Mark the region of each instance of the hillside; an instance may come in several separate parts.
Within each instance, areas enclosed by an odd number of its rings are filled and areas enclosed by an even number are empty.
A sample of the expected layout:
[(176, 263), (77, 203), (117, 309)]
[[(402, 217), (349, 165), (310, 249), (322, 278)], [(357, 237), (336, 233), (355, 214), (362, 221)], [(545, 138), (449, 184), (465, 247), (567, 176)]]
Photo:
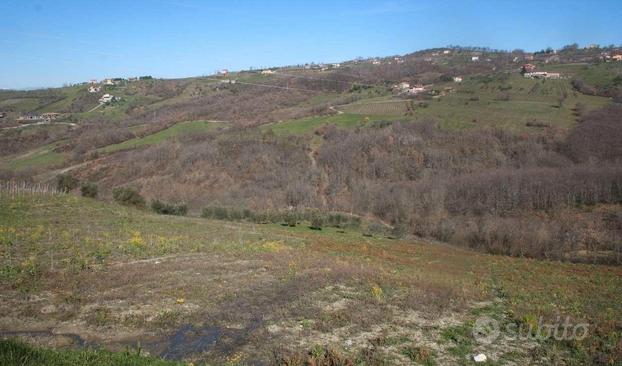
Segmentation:
[[(0, 340), (0, 364), (70, 364), (85, 359), (130, 364), (174, 361), (228, 365), (261, 364), (297, 365), (472, 364), (474, 354), (485, 353), (489, 364), (616, 364), (622, 362), (620, 281), (622, 257), (622, 64), (609, 56), (620, 51), (616, 47), (509, 52), (482, 48), (448, 47), (395, 56), (232, 72), (181, 79), (121, 78), (43, 90), (0, 92), (0, 286), (2, 290), (0, 336), (24, 338), (28, 343)], [(534, 336), (567, 319), (574, 325), (588, 324), (585, 339), (517, 339), (514, 328)], [(492, 343), (481, 342), (481, 321), (494, 320), (501, 333)]]
[[(119, 351), (140, 347), (142, 354), (212, 364), (248, 364), (278, 361), (288, 365), (308, 356), (358, 360), (372, 363), (409, 364), (413, 361), (429, 364), (470, 364), (469, 356), (483, 351), (496, 364), (554, 363), (562, 359), (568, 364), (584, 364), (594, 359), (614, 360), (620, 355), (616, 345), (616, 316), (621, 312), (620, 268), (530, 260), (483, 254), (419, 240), (393, 240), (378, 236), (364, 236), (356, 229), (309, 230), (303, 221), (296, 227), (157, 215), (127, 207), (64, 194), (0, 193), (2, 253), (2, 302), (1, 335), (23, 336), (37, 344), (65, 349), (85, 345)], [(525, 328), (541, 320), (552, 321), (561, 313), (571, 316), (573, 324), (589, 322), (589, 334), (583, 341), (522, 341), (502, 332), (503, 342), (482, 343), (470, 333), (473, 322), (485, 316), (497, 319), (500, 325), (514, 323)], [(67, 360), (78, 359), (79, 355), (66, 355)], [(2, 342), (0, 349), (16, 346)], [(48, 353), (48, 360), (59, 358)]]

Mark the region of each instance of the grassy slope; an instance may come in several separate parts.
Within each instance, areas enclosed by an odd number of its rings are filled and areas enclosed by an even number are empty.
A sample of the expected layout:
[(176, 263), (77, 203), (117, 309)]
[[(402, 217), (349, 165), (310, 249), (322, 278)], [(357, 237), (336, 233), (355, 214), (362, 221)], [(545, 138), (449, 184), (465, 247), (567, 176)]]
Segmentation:
[[(427, 107), (415, 107), (414, 120), (432, 119), (437, 121), (445, 128), (457, 129), (470, 128), (478, 126), (498, 127), (514, 130), (526, 130), (525, 123), (535, 121), (549, 123), (552, 127), (572, 127), (574, 119), (571, 109), (578, 103), (582, 103), (589, 109), (597, 108), (608, 102), (607, 98), (588, 96), (573, 92), (569, 79), (542, 81), (522, 78), (518, 75), (512, 75), (506, 80), (495, 80), (485, 83), (477, 79), (468, 79), (460, 84), (440, 84), (434, 87), (441, 89), (446, 86), (456, 88), (456, 92), (439, 98), (426, 101)], [(351, 113), (386, 114), (390, 113), (400, 115), (406, 113), (406, 103), (396, 103), (392, 100), (385, 103), (375, 99), (368, 101), (359, 101), (343, 107), (342, 110)], [(505, 91), (509, 94), (510, 101), (495, 100), (499, 94)], [(560, 108), (557, 104), (561, 95), (567, 96)], [(478, 100), (472, 100), (475, 96)]]
[(333, 124), (342, 128), (350, 128), (363, 125), (369, 122), (384, 120), (390, 120), (403, 119), (403, 117), (394, 115), (383, 114), (379, 115), (353, 114), (346, 113), (327, 116), (316, 116), (280, 122), (260, 127), (265, 130), (271, 129), (276, 135), (297, 134), (306, 134), (311, 133), (316, 129), (324, 125)]
[(121, 143), (106, 146), (98, 150), (102, 152), (112, 152), (122, 150), (131, 149), (139, 147), (158, 144), (166, 139), (183, 134), (189, 134), (213, 130), (227, 125), (225, 124), (227, 123), (201, 120), (178, 123), (171, 127), (153, 134), (128, 140)]
[(25, 154), (21, 154), (17, 156), (10, 157), (9, 159), (0, 159), (0, 167), (16, 170), (20, 170), (28, 168), (52, 167), (63, 164), (66, 157), (64, 154), (53, 151), (59, 144), (58, 142), (54, 143), (39, 147)]
[[(389, 305), (404, 309), (402, 294), (413, 294), (417, 310), (427, 314), (452, 310), (462, 313), (463, 330), (474, 320), (469, 308), (470, 302), (500, 299), (502, 306), (491, 311), (496, 317), (503, 313), (520, 323), (530, 324), (541, 315), (553, 320), (558, 315), (567, 315), (578, 321), (588, 321), (594, 331), (586, 341), (575, 344), (559, 343), (543, 343), (539, 352), (579, 364), (586, 363), (594, 353), (594, 344), (607, 354), (621, 338), (614, 327), (622, 310), (622, 268), (560, 263), (480, 254), (440, 244), (363, 237), (359, 232), (338, 233), (334, 228), (314, 232), (301, 225), (296, 228), (160, 216), (98, 201), (62, 195), (49, 197), (10, 197), (0, 194), (0, 204), (6, 209), (0, 212), (0, 239), (3, 244), (1, 282), (3, 290), (12, 302), (4, 305), (3, 312), (21, 308), (18, 292), (42, 294), (47, 292), (69, 294), (81, 287), (86, 292), (76, 293), (79, 308), (100, 309), (107, 301), (88, 305), (102, 297), (123, 300), (125, 296), (134, 304), (144, 303), (166, 310), (182, 293), (185, 302), (197, 305), (196, 312), (165, 318), (159, 327), (173, 326), (202, 318), (202, 311), (217, 311), (221, 305), (230, 310), (238, 305), (240, 313), (260, 310), (270, 322), (288, 321), (287, 304), (298, 304), (293, 313), (310, 324), (325, 324), (327, 314), (315, 311), (318, 292), (307, 292), (298, 296), (293, 289), (302, 286), (298, 281), (323, 287), (346, 284), (354, 289), (349, 301), (363, 301), (355, 307), (366, 309), (361, 315), (365, 320), (340, 312), (345, 319), (332, 319), (327, 325), (329, 334), (338, 334), (331, 323), (352, 322), (362, 333), (370, 323), (381, 321), (375, 314), (386, 314)], [(150, 267), (138, 267), (130, 283), (125, 278), (130, 267), (118, 267), (136, 260), (165, 256), (183, 256), (189, 253), (196, 258), (204, 258), (197, 264), (191, 261), (170, 273), (162, 266), (163, 279), (151, 279)], [(454, 344), (457, 340), (430, 339), (442, 345), (449, 341), (449, 350), (436, 350), (438, 357), (457, 364), (476, 347), (467, 335), (463, 344)], [(224, 283), (214, 279), (215, 274), (201, 281), (200, 272), (215, 270), (212, 258), (222, 264), (235, 257), (235, 268), (245, 274), (240, 280), (230, 276)], [(287, 302), (271, 297), (280, 291), (272, 288), (264, 272), (255, 273), (243, 267), (260, 259), (280, 288), (293, 286)], [(89, 314), (86, 319), (96, 318), (97, 332), (103, 334), (123, 324), (113, 307), (105, 318)], [(374, 298), (377, 285), (381, 290), (382, 301), (369, 301), (370, 287)], [(263, 337), (255, 346), (259, 349), (273, 344)], [(443, 334), (455, 332), (458, 328), (439, 325)], [(195, 279), (191, 282), (176, 277), (186, 272)], [(87, 290), (84, 285), (99, 280), (99, 287)], [(149, 327), (150, 321), (142, 320), (137, 327)], [(297, 338), (277, 342), (299, 342)], [(127, 295), (119, 295), (120, 290), (128, 291)], [(150, 288), (148, 295), (141, 288)], [(485, 353), (493, 351), (479, 347)]]

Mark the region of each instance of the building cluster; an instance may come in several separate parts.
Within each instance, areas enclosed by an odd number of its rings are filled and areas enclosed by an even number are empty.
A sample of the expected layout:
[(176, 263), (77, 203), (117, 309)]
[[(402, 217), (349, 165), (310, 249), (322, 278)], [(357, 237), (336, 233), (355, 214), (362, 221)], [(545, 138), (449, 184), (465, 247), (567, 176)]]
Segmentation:
[(602, 52), (600, 56), (600, 59), (606, 62), (610, 62), (613, 61), (618, 62), (622, 61), (622, 53), (616, 53)]
[(561, 74), (556, 72), (536, 71), (536, 65), (529, 63), (522, 65), (521, 70), (522, 73), (525, 78), (540, 79), (561, 79)]
[(63, 114), (53, 112), (49, 112), (47, 113), (37, 114), (33, 114), (29, 113), (25, 115), (18, 117), (18, 121), (22, 122), (37, 121), (47, 121), (47, 122), (55, 120), (61, 116)]
[(539, 72), (527, 72), (522, 75), (526, 78), (541, 79), (560, 79), (561, 77), (560, 73), (541, 71)]
[(427, 91), (426, 86), (419, 84), (412, 85), (408, 82), (402, 82), (393, 86), (393, 88), (398, 94), (405, 95), (417, 95), (423, 93)]

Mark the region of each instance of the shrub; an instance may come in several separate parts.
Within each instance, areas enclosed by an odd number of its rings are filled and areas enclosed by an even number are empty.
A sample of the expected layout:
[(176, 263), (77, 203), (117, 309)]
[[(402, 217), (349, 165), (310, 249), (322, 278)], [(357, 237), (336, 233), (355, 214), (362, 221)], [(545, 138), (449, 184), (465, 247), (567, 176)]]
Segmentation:
[(325, 221), (324, 216), (317, 212), (314, 212), (311, 216), (310, 220), (310, 224), (309, 228), (315, 230), (321, 230), (325, 223)]
[(402, 225), (395, 225), (390, 231), (388, 235), (389, 238), (394, 239), (398, 239), (402, 238), (406, 234), (408, 230), (406, 226)]
[(183, 204), (170, 204), (164, 203), (158, 200), (154, 200), (151, 204), (152, 210), (160, 214), (168, 215), (172, 215), (185, 216), (187, 213), (187, 205), (182, 203)]
[(68, 192), (78, 187), (79, 185), (79, 179), (75, 178), (68, 174), (61, 174), (56, 177), (57, 187), (58, 190), (64, 192)]
[(222, 220), (228, 220), (229, 218), (228, 210), (226, 208), (222, 207), (215, 207), (213, 212), (213, 216), (215, 219)]
[(329, 225), (338, 228), (342, 228), (348, 220), (346, 219), (348, 218), (343, 215), (338, 213), (333, 213), (335, 214), (329, 214), (328, 216), (328, 220), (327, 220)]
[(210, 207), (207, 207), (202, 210), (202, 212), (201, 217), (206, 218), (214, 218), (214, 208)]
[(296, 212), (292, 211), (286, 211), (288, 212), (284, 212), (282, 216), (284, 224), (290, 227), (295, 227), (297, 223), (297, 216)]
[(384, 226), (379, 223), (375, 222), (374, 222), (367, 224), (362, 233), (366, 236), (370, 236), (382, 234), (384, 231)]
[(229, 220), (235, 221), (239, 221), (243, 219), (243, 213), (241, 210), (235, 209), (230, 209), (229, 212)]
[(118, 202), (125, 205), (131, 205), (139, 207), (145, 207), (145, 201), (143, 197), (135, 190), (130, 188), (119, 187), (114, 189), (113, 190), (113, 199)]
[(96, 198), (98, 194), (98, 189), (97, 185), (93, 183), (87, 182), (88, 183), (84, 183), (81, 187), (81, 195), (85, 197)]

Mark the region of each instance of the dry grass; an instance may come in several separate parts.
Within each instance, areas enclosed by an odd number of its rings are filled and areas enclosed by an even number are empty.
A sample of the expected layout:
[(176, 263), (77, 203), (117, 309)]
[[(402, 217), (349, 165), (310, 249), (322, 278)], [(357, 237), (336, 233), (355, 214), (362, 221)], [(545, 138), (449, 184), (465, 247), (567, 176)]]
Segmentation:
[[(78, 339), (113, 350), (139, 345), (152, 354), (215, 363), (263, 361), (294, 365), (348, 364), (355, 361), (369, 364), (460, 363), (475, 350), (493, 355), (497, 361), (511, 359), (524, 362), (557, 359), (592, 360), (596, 357), (615, 360), (615, 347), (603, 341), (617, 335), (621, 299), (620, 268), (537, 261), (480, 254), (442, 244), (363, 237), (359, 232), (338, 233), (334, 230), (312, 231), (304, 228), (219, 222), (193, 218), (163, 217), (91, 200), (62, 195), (36, 199), (0, 197), (4, 209), (0, 215), (2, 246), (2, 293), (0, 331), (48, 331), (48, 335), (36, 337), (39, 344), (57, 347), (71, 346)], [(476, 345), (467, 332), (473, 320), (482, 313), (506, 316), (517, 321), (541, 315), (551, 317), (561, 313), (589, 321), (595, 328), (594, 337), (569, 349), (566, 345), (552, 344), (524, 345), (518, 344)], [(459, 334), (445, 340), (446, 334)], [(495, 303), (494, 307), (477, 305)]]

